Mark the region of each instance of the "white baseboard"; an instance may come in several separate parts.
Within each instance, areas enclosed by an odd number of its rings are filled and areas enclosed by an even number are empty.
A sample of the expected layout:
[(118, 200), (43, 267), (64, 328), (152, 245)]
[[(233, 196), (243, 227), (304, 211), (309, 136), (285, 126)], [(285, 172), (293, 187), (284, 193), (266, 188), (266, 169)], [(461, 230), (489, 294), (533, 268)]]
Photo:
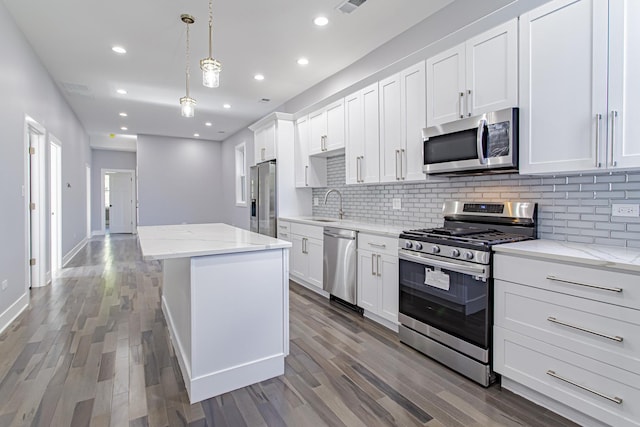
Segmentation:
[(397, 333), (399, 329), (399, 325), (388, 320), (374, 313), (369, 312), (365, 309), (363, 315), (367, 318), (393, 331)]
[(324, 297), (328, 299), (330, 296), (330, 294), (322, 289), (323, 288), (319, 288), (314, 285), (310, 284), (304, 280), (290, 274), (290, 280)]
[(105, 235), (105, 231), (103, 230), (92, 230), (91, 235), (91, 237), (100, 236)]
[(29, 295), (26, 291), (25, 293), (0, 315), (0, 334), (29, 306)]
[(87, 243), (88, 239), (85, 237), (73, 248), (65, 255), (63, 256), (62, 263), (63, 268)]

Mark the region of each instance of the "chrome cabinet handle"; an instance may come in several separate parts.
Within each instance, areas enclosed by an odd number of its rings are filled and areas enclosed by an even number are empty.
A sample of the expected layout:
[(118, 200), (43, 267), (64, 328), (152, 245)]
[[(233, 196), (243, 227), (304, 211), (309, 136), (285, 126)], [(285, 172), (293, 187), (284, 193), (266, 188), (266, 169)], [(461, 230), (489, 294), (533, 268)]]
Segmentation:
[(608, 287), (590, 284), (578, 282), (573, 281), (556, 277), (552, 275), (548, 275), (546, 278), (549, 280), (570, 284), (587, 287), (596, 289), (603, 290), (620, 293), (624, 289), (615, 287)]
[(599, 161), (599, 156), (600, 134), (600, 123), (602, 116), (601, 114), (596, 114), (596, 132), (595, 153), (595, 167), (599, 168), (601, 167), (601, 163)]
[(302, 241), (302, 252), (303, 254), (307, 254), (307, 247), (306, 242), (307, 244), (307, 238), (303, 238)]
[(467, 116), (470, 117), (471, 117), (472, 113), (471, 114), (472, 108), (472, 101), (471, 103), (472, 97), (471, 98), (472, 92), (473, 91), (469, 90), (467, 92)]
[(288, 234), (286, 233), (280, 233), (280, 237), (288, 237)]
[(398, 159), (400, 152), (400, 150), (395, 150), (395, 168), (396, 180), (400, 180), (400, 178), (398, 174)]
[(261, 160), (265, 160), (265, 158), (266, 148), (261, 148)]
[(360, 182), (360, 158), (358, 155), (356, 158), (356, 182)]
[(403, 172), (403, 160), (405, 151), (406, 150), (402, 149), (400, 151), (400, 176), (403, 181), (405, 178), (405, 176)]
[(615, 132), (615, 128), (616, 120), (618, 116), (618, 111), (612, 109), (611, 114), (611, 132), (610, 153), (610, 166), (614, 167), (617, 166), (617, 162), (614, 159), (614, 152)]
[(382, 244), (372, 243), (368, 242), (368, 245), (379, 248), (384, 248), (382, 249), (386, 248), (386, 244)]
[(618, 342), (622, 342), (624, 337), (608, 335), (598, 332), (569, 323), (556, 319), (555, 317), (549, 316), (547, 320), (554, 323), (571, 328), (585, 332), (605, 338)]
[(282, 229), (287, 229), (288, 227), (284, 225), (279, 225), (279, 228)]
[(381, 255), (376, 255), (376, 266), (377, 276), (381, 277), (380, 268), (380, 263)]
[(460, 92), (459, 95), (460, 96), (459, 101), (459, 118), (464, 118), (463, 108), (463, 104), (464, 92)]
[(305, 186), (308, 186), (308, 170), (309, 166), (307, 164), (305, 167)]
[(371, 271), (373, 276), (377, 275), (376, 274), (374, 263), (374, 261), (376, 256), (377, 255), (373, 254), (371, 256)]
[(607, 395), (594, 390), (590, 388), (577, 383), (567, 378), (561, 376), (557, 374), (553, 370), (549, 370), (545, 373), (548, 375), (565, 382), (584, 390), (594, 394), (598, 396), (613, 402), (617, 404), (622, 404), (623, 399), (616, 397), (611, 397)]
[(362, 183), (364, 182), (363, 173), (363, 168), (362, 164), (364, 159), (364, 156), (360, 156), (360, 182)]

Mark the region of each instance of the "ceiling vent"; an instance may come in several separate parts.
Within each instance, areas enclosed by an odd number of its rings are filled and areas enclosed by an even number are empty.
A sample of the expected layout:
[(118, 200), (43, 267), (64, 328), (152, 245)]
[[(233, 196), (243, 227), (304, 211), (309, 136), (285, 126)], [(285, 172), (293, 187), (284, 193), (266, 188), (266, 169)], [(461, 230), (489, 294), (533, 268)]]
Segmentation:
[(342, 12), (342, 13), (349, 14), (366, 2), (368, 0), (347, 0), (343, 2), (342, 2), (336, 9)]
[(269, 103), (271, 100), (268, 98), (262, 98), (257, 102), (262, 103)]
[(81, 84), (65, 82), (60, 82), (61, 87), (66, 94), (70, 96), (72, 95), (83, 96), (93, 98), (94, 95), (88, 86)]

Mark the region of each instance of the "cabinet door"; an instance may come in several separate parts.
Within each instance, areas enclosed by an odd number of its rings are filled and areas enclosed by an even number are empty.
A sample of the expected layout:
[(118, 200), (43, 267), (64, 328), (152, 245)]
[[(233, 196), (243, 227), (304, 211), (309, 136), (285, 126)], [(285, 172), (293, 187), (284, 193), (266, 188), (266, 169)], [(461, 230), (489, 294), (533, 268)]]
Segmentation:
[(363, 130), (363, 145), (364, 153), (361, 160), (361, 181), (367, 183), (379, 182), (380, 167), (379, 162), (379, 115), (378, 82), (362, 89)]
[(290, 251), (290, 274), (297, 277), (305, 279), (308, 275), (308, 260), (307, 255), (303, 251), (304, 244), (302, 236), (296, 235), (291, 235), (291, 239), (292, 247)]
[(317, 111), (309, 115), (309, 126), (310, 130), (309, 135), (310, 140), (309, 145), (309, 155), (317, 154), (323, 152), (323, 142), (327, 132), (326, 123), (327, 125), (326, 115), (326, 111), (324, 110)]
[(424, 181), (426, 177), (422, 170), (424, 161), (423, 154), (423, 145), (422, 130), (426, 125), (426, 99), (425, 76), (425, 62), (423, 61), (405, 70), (400, 73), (401, 85), (401, 102), (402, 135), (401, 177), (407, 181)]
[(370, 312), (378, 314), (379, 300), (378, 278), (376, 269), (377, 263), (376, 254), (372, 252), (358, 249), (358, 259), (357, 282), (358, 286), (357, 305), (362, 308)]
[(361, 166), (362, 162), (361, 158), (364, 154), (364, 128), (361, 92), (359, 91), (345, 98), (345, 128), (346, 132), (345, 150), (346, 184), (356, 184), (360, 182), (361, 176)]
[(380, 284), (380, 302), (379, 315), (384, 318), (396, 324), (398, 323), (399, 299), (399, 280), (398, 257), (389, 255), (378, 255), (379, 274)]
[(457, 120), (464, 116), (465, 66), (465, 45), (462, 44), (428, 59), (426, 63), (427, 83), (427, 126), (432, 126)]
[(608, 168), (635, 168), (640, 167), (640, 114), (640, 46), (640, 2), (636, 0), (619, 0), (610, 2), (609, 33), (610, 37), (609, 54), (609, 114), (608, 118), (609, 132)]
[(323, 286), (323, 240), (308, 238), (306, 241), (306, 247), (308, 267), (307, 281), (311, 284), (321, 289)]
[(603, 143), (605, 136), (607, 101), (607, 2), (596, 0), (556, 0), (521, 16), (520, 47), (520, 172), (524, 174), (531, 173), (559, 173), (596, 170), (605, 166)]
[(326, 129), (326, 136), (325, 151), (340, 149), (345, 147), (345, 120), (344, 99), (341, 99), (329, 105), (326, 109), (326, 118), (327, 122)]
[(467, 41), (466, 46), (466, 104), (467, 117), (517, 106), (517, 86), (518, 82), (517, 43), (517, 18), (508, 22)]
[(271, 160), (276, 159), (276, 154), (277, 132), (277, 121), (275, 121), (264, 129), (265, 134), (264, 140), (265, 142), (265, 160)]
[(380, 151), (380, 182), (395, 182), (401, 180), (400, 166), (401, 160), (401, 140), (402, 136), (401, 127), (402, 122), (401, 113), (401, 85), (400, 74), (395, 74), (379, 82), (379, 123), (380, 139), (379, 143)]
[(294, 167), (295, 173), (295, 186), (299, 188), (308, 186), (309, 162), (308, 150), (309, 138), (308, 134), (309, 130), (308, 125), (308, 120), (307, 116), (299, 118), (296, 122), (295, 135), (295, 163)]

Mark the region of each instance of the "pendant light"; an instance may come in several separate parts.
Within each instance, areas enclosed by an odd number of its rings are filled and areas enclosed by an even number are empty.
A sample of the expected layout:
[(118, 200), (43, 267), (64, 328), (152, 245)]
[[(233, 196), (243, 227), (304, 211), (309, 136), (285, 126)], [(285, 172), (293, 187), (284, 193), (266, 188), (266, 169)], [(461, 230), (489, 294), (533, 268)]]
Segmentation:
[(181, 98), (180, 97), (181, 112), (183, 117), (193, 117), (195, 112), (195, 107), (196, 101), (189, 96), (190, 65), (189, 66), (190, 56), (189, 46), (190, 38), (190, 33), (189, 26), (195, 22), (195, 20), (192, 16), (187, 14), (181, 15), (181, 20), (185, 23), (187, 27), (186, 36), (186, 68), (185, 72), (186, 76), (186, 96)]
[(209, 0), (209, 48), (208, 57), (201, 60), (200, 63), (201, 70), (203, 71), (203, 86), (211, 88), (215, 88), (219, 87), (221, 66), (221, 63), (212, 57), (212, 46), (213, 30), (212, 26), (213, 16), (213, 11), (212, 4), (213, 0)]

